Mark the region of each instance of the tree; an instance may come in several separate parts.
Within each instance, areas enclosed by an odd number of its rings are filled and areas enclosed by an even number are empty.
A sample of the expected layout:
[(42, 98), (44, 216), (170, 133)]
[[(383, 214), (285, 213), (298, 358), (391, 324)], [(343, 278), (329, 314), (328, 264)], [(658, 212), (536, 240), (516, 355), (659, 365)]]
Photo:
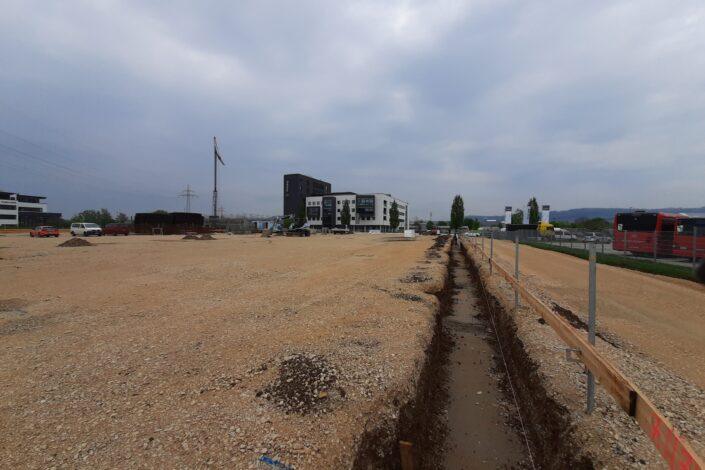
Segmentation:
[(430, 230), (429, 231), (434, 229), (434, 225), (433, 221), (429, 220), (426, 224), (426, 230)]
[(469, 230), (478, 230), (480, 226), (480, 223), (478, 219), (472, 218), (465, 218), (463, 224), (463, 225), (468, 227)]
[(529, 201), (528, 205), (529, 207), (529, 224), (538, 224), (540, 215), (539, 213), (539, 209), (537, 201), (535, 197), (532, 197)]
[(612, 225), (610, 222), (602, 218), (593, 218), (589, 219), (581, 218), (577, 219), (573, 225), (577, 228), (583, 228), (588, 230), (597, 231), (609, 229)]
[(350, 205), (348, 200), (343, 201), (343, 206), (341, 212), (341, 224), (345, 226), (349, 226), (351, 220), (351, 216)]
[(296, 215), (296, 225), (300, 227), (303, 226), (306, 222), (307, 218), (306, 217), (306, 205), (305, 198), (303, 198)]
[(165, 215), (169, 213), (165, 210), (159, 209), (154, 211), (153, 210), (153, 214), (160, 214)]
[(121, 212), (120, 212), (116, 214), (115, 218), (115, 222), (120, 223), (127, 223), (129, 219), (127, 215)]
[(399, 210), (396, 201), (393, 201), (391, 207), (389, 211), (389, 220), (390, 226), (395, 232), (398, 227), (400, 222), (399, 217)]
[(462, 225), (464, 218), (464, 205), (462, 197), (460, 195), (456, 195), (454, 198), (451, 209), (451, 214), (450, 227), (454, 230), (458, 230)]
[(294, 221), (293, 219), (287, 216), (288, 217), (285, 217), (282, 223), (285, 229), (287, 229), (287, 230), (293, 225)]
[(71, 222), (82, 222), (95, 223), (103, 227), (108, 224), (114, 222), (111, 213), (107, 209), (103, 208), (99, 210), (85, 210), (80, 212), (74, 216), (71, 220)]
[(523, 210), (519, 209), (517, 209), (512, 215), (511, 219), (511, 223), (514, 224), (522, 224), (523, 220)]

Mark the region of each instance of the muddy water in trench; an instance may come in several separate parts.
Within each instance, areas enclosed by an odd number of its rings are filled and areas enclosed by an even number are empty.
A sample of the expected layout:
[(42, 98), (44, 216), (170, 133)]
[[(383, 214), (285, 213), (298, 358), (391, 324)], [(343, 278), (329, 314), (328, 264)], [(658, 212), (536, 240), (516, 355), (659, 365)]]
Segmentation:
[(449, 400), (447, 417), (449, 430), (445, 458), (445, 469), (507, 468), (523, 467), (525, 463), (526, 448), (522, 437), (506, 423), (505, 413), (516, 413), (513, 403), (507, 404), (499, 387), (498, 378), (492, 371), (495, 366), (494, 351), (488, 340), (494, 340), (493, 332), (480, 316), (479, 302), (462, 254), (454, 247), (452, 253), (455, 264), (452, 273), (455, 287), (452, 313), (444, 319), (446, 329), (453, 337), (455, 345), (449, 359)]

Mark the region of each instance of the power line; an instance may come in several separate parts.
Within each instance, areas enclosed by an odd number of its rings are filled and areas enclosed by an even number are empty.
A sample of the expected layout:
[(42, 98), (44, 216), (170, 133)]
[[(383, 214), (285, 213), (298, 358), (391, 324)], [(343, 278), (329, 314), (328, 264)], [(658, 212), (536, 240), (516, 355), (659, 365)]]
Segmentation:
[(190, 188), (190, 184), (186, 186), (188, 187), (177, 196), (182, 197), (186, 199), (186, 212), (191, 212), (191, 198), (196, 198), (198, 197), (196, 193)]

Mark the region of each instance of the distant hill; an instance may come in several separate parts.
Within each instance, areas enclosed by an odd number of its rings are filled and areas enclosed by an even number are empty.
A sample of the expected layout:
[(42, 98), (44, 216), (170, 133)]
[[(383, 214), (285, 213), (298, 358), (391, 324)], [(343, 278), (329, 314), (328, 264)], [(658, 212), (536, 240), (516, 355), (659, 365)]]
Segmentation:
[[(585, 219), (596, 218), (601, 218), (609, 220), (613, 219), (615, 214), (621, 212), (630, 212), (636, 210), (635, 208), (579, 208), (560, 211), (551, 211), (550, 219), (556, 221), (573, 222), (578, 219), (585, 218)], [(685, 213), (689, 215), (705, 214), (705, 207), (695, 208), (672, 208), (642, 209), (649, 212)]]
[[(578, 219), (602, 218), (608, 220), (613, 220), (615, 214), (621, 212), (630, 212), (636, 210), (635, 208), (577, 208), (579, 209), (557, 210), (552, 210), (550, 216), (551, 221), (573, 222)], [(705, 206), (697, 208), (677, 208), (639, 209), (650, 212), (684, 213), (693, 216), (705, 216)], [(493, 219), (499, 222), (504, 220), (504, 215), (482, 216), (472, 215), (468, 217), (477, 218), (482, 221), (489, 219)]]

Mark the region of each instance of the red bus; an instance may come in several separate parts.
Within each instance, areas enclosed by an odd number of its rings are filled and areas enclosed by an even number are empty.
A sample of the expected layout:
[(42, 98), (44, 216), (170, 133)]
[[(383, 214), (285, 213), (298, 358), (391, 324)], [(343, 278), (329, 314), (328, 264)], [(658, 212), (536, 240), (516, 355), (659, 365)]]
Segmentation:
[(658, 256), (673, 256), (673, 248), (678, 220), (686, 219), (688, 216), (657, 212), (636, 211), (629, 213), (619, 213), (614, 216), (614, 227), (613, 249), (617, 251), (628, 251), (635, 254), (653, 255), (655, 248)]
[(677, 227), (675, 235), (673, 250), (673, 255), (681, 257), (692, 258), (694, 254), (696, 258), (705, 258), (705, 217), (687, 217), (681, 216), (677, 222)]

